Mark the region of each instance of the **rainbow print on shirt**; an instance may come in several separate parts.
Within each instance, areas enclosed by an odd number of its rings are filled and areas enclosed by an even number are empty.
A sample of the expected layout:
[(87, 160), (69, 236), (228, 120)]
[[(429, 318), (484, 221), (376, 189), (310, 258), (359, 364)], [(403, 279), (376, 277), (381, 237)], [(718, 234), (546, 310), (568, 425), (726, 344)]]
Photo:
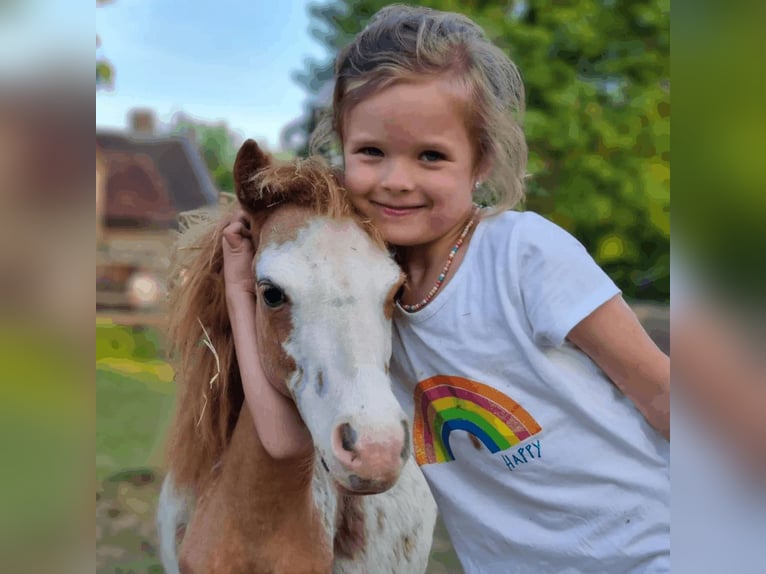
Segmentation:
[(416, 460), (419, 465), (448, 462), (455, 460), (449, 444), (449, 434), (455, 430), (466, 431), (479, 439), (490, 452), (495, 453), (506, 450), (540, 432), (541, 428), (531, 415), (516, 402), (492, 387), (460, 377), (439, 375), (418, 383), (414, 392), (414, 421), (413, 438)]

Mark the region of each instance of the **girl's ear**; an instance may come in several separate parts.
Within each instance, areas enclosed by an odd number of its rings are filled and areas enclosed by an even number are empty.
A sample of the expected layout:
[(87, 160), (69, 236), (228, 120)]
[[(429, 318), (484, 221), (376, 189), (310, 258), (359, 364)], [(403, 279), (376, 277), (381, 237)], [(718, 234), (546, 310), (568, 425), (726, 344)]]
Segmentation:
[(492, 161), (489, 153), (485, 153), (483, 157), (479, 161), (475, 168), (474, 173), (474, 181), (479, 182), (485, 182), (488, 178), (491, 173), (492, 165)]
[(258, 172), (271, 164), (271, 157), (261, 149), (254, 140), (248, 139), (243, 144), (237, 154), (233, 170), (233, 176), (236, 195), (241, 205), (251, 213), (259, 212), (264, 203), (253, 180), (253, 176)]

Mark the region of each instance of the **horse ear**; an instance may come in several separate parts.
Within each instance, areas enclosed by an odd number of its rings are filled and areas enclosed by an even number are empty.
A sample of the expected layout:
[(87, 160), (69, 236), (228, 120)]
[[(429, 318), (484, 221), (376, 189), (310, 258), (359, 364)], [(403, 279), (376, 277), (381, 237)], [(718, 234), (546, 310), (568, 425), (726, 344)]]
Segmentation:
[(234, 165), (233, 174), (236, 195), (243, 206), (254, 212), (258, 210), (261, 199), (253, 182), (253, 176), (258, 172), (271, 164), (271, 157), (261, 149), (253, 139), (247, 139), (238, 151)]

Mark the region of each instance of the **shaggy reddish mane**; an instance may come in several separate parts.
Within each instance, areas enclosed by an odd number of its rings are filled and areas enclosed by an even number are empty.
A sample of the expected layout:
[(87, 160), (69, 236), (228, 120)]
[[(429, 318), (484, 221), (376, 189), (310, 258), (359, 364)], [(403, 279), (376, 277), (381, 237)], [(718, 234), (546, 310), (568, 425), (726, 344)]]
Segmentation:
[[(168, 335), (178, 386), (177, 411), (169, 433), (169, 466), (177, 486), (190, 489), (197, 496), (202, 494), (229, 442), (243, 404), (244, 397), (225, 300), (223, 269), (222, 234), (234, 211), (233, 207), (219, 213), (186, 217), (191, 222), (181, 234), (171, 276)], [(318, 216), (356, 219), (382, 248), (383, 243), (379, 235), (369, 223), (359, 219), (348, 202), (337, 176), (321, 158), (314, 157), (287, 163), (274, 163), (249, 139), (239, 152), (233, 171), (238, 201), (251, 217), (253, 224), (253, 237), (258, 238), (258, 227), (273, 210), (286, 205), (296, 205), (308, 208)]]

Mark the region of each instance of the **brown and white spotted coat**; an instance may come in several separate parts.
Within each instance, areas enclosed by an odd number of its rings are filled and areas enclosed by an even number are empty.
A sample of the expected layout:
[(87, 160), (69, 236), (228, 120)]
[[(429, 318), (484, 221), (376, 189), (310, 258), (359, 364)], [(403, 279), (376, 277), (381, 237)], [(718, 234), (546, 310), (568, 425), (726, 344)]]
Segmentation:
[[(424, 573), (431, 545), (436, 509), (425, 480), (411, 456), (409, 425), (391, 390), (388, 369), (391, 346), (391, 312), (393, 296), (401, 282), (401, 274), (384, 249), (341, 204), (333, 206), (338, 190), (329, 190), (331, 199), (316, 201), (334, 182), (321, 164), (308, 163), (272, 168), (267, 157), (249, 140), (240, 151), (235, 169), (239, 201), (252, 216), (255, 248), (254, 273), (257, 284), (278, 286), (289, 303), (265, 310), (261, 299), (256, 321), (262, 365), (271, 384), (283, 384), (312, 435), (315, 451), (303, 460), (278, 461), (270, 457), (259, 440), (249, 409), (243, 406), (241, 386), (222, 304), (222, 281), (198, 280), (178, 289), (190, 291), (173, 312), (184, 315), (187, 326), (193, 314), (208, 328), (210, 341), (223, 358), (219, 395), (212, 397), (212, 360), (197, 357), (206, 350), (187, 342), (185, 358), (196, 367), (183, 372), (189, 381), (182, 394), (168, 476), (163, 486), (158, 515), (163, 563), (167, 572), (202, 573)], [(205, 273), (220, 273), (220, 237), (212, 237), (197, 256)], [(175, 544), (175, 530), (180, 522), (188, 522), (177, 562)], [(193, 393), (207, 393), (203, 405)]]

